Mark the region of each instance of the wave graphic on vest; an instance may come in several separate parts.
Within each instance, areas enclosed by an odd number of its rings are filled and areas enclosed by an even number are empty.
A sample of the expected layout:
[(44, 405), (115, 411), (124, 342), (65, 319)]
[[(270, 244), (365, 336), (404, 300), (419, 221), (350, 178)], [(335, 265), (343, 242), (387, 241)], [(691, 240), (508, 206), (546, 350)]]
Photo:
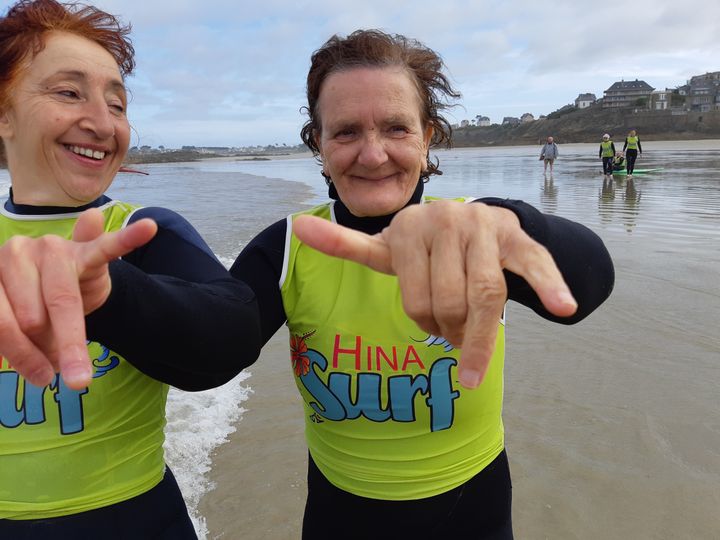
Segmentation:
[[(461, 394), (453, 388), (451, 370), (457, 363), (456, 358), (446, 357), (437, 358), (427, 367), (417, 352), (416, 343), (424, 343), (427, 347), (436, 346), (443, 347), (445, 352), (452, 350), (452, 346), (443, 338), (429, 335), (423, 340), (409, 339), (414, 343), (404, 343), (385, 348), (381, 346), (364, 344), (362, 336), (351, 336), (335, 335), (332, 362), (317, 350), (309, 348), (306, 341), (314, 335), (314, 330), (303, 334), (290, 336), (291, 360), (294, 374), (313, 399), (307, 403), (316, 412), (310, 417), (313, 422), (353, 420), (362, 417), (374, 422), (416, 422), (416, 407), (427, 407), (430, 411), (429, 429), (434, 432), (451, 428), (454, 418), (454, 402)], [(335, 371), (340, 364), (351, 362), (351, 368), (358, 372), (355, 376), (343, 372), (331, 371), (326, 382), (320, 377), (331, 367)], [(382, 366), (399, 374), (386, 376), (383, 389)], [(411, 367), (422, 369), (422, 373), (410, 374), (405, 372)], [(386, 390), (386, 403), (383, 407), (383, 390)], [(419, 394), (426, 399), (416, 399)]]

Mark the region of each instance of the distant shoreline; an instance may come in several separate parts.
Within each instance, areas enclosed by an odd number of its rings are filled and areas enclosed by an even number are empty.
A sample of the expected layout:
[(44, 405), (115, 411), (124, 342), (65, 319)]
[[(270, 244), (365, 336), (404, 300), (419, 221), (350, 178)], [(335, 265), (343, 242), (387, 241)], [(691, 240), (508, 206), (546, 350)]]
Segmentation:
[[(233, 162), (238, 161), (269, 161), (313, 158), (312, 151), (273, 154), (223, 155), (182, 151), (176, 152), (170, 151), (162, 153), (137, 155), (125, 161), (123, 165), (143, 165), (161, 163), (173, 163), (207, 161)], [(545, 141), (539, 143), (525, 139), (512, 139), (495, 142), (472, 144), (465, 144), (461, 141), (455, 141), (450, 149), (491, 148), (526, 146), (535, 146)], [(640, 134), (641, 142), (663, 142), (720, 141), (720, 133), (712, 135), (699, 136), (696, 132), (695, 137), (656, 137)], [(591, 141), (566, 140), (560, 135), (549, 130), (548, 134), (552, 134), (558, 144), (599, 144), (600, 139)], [(625, 134), (613, 135), (613, 139), (616, 144), (622, 144)], [(432, 148), (431, 153), (448, 150), (444, 148)]]
[(312, 156), (312, 152), (294, 152), (231, 154), (221, 154), (182, 150), (171, 150), (167, 151), (159, 151), (148, 153), (129, 153), (124, 162), (124, 165), (131, 165), (161, 163), (168, 163), (191, 162), (210, 160), (227, 161), (262, 161), (303, 158)]

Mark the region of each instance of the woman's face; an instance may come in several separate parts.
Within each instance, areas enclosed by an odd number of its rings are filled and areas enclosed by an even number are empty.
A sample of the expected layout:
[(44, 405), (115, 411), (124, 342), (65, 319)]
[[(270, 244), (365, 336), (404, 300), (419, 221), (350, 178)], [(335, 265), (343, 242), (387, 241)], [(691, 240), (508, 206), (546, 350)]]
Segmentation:
[(421, 117), (421, 100), (408, 72), (396, 67), (371, 68), (361, 67), (330, 74), (322, 84), (318, 102), (318, 110), (321, 128), (316, 137), (325, 173), (330, 176), (342, 201), (354, 215), (361, 217), (387, 215), (404, 207), (413, 194), (426, 160), (432, 128), (424, 126)]
[(121, 165), (129, 144), (130, 130), (125, 111), (127, 103), (125, 87), (117, 64), (109, 52), (96, 43), (76, 35), (62, 32), (50, 32), (45, 39), (45, 47), (21, 71), (13, 90), (9, 108), (0, 112), (0, 133), (5, 147), (15, 202), (23, 204), (59, 206), (79, 206), (92, 201), (105, 192)]

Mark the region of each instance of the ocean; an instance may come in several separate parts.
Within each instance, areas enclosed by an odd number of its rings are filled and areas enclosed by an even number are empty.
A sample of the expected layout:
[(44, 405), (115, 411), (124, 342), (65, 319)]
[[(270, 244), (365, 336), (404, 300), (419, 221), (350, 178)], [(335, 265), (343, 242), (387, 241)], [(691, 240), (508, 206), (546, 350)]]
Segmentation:
[[(599, 450), (562, 443), (564, 464), (569, 460), (586, 472), (600, 466), (609, 475), (624, 477), (655, 462), (662, 483), (634, 484), (660, 498), (666, 486), (686, 482), (711, 504), (720, 500), (720, 402), (717, 398), (719, 341), (715, 329), (720, 316), (720, 140), (703, 141), (643, 142), (644, 152), (635, 169), (660, 169), (628, 180), (624, 175), (604, 180), (596, 144), (560, 144), (554, 174), (544, 175), (539, 146), (455, 149), (435, 152), (445, 174), (431, 178), (425, 193), (442, 196), (498, 196), (523, 199), (547, 213), (560, 215), (587, 225), (602, 237), (616, 262), (617, 283), (613, 298), (576, 331), (563, 329), (551, 338), (546, 324), (535, 328), (523, 322), (531, 317), (518, 309), (520, 336), (510, 338), (508, 352), (529, 350), (541, 358), (563, 351), (581, 356), (551, 375), (550, 389), (528, 379), (528, 370), (508, 361), (505, 417), (509, 444), (532, 447), (540, 455), (545, 434), (538, 433), (523, 409), (531, 402), (548, 416), (561, 414), (544, 400), (548, 391), (562, 402), (576, 422), (578, 410), (587, 411), (586, 423), (600, 422), (589, 432), (602, 438), (601, 447), (614, 437), (627, 443), (628, 448)], [(138, 165), (150, 175), (120, 174), (109, 191), (110, 196), (130, 202), (171, 208), (186, 217), (201, 233), (226, 267), (259, 230), (294, 211), (325, 200), (328, 194), (314, 157), (294, 157), (264, 161), (211, 160), (189, 163)], [(196, 394), (171, 391), (168, 404), (167, 459), (179, 480), (201, 540), (209, 535), (205, 518), (197, 510), (199, 500), (214, 487), (210, 477), (212, 455), (234, 430), (242, 428), (243, 402), (254, 392), (252, 368), (221, 388)], [(514, 484), (529, 482), (536, 455), (515, 452)], [(516, 519), (540, 523), (548, 509), (524, 509), (516, 504)], [(593, 537), (554, 524), (557, 537)], [(9, 185), (7, 171), (0, 171), (0, 191)], [(632, 458), (618, 465), (616, 453), (630, 452)], [(597, 418), (611, 415), (617, 420), (607, 427)], [(560, 451), (548, 442), (548, 453)], [(598, 425), (608, 430), (597, 435)]]

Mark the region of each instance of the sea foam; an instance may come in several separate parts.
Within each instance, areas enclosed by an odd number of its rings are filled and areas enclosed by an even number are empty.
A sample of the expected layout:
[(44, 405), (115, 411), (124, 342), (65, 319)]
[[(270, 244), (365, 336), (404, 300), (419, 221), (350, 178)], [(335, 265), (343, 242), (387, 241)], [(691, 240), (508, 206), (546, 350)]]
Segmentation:
[(173, 472), (181, 489), (200, 540), (206, 539), (208, 533), (205, 518), (198, 514), (198, 505), (203, 495), (215, 487), (208, 477), (211, 467), (211, 458), (214, 450), (227, 440), (228, 436), (236, 430), (235, 425), (245, 410), (240, 404), (247, 399), (252, 390), (243, 383), (251, 374), (243, 372), (223, 386), (202, 392), (187, 392), (171, 389), (168, 396), (165, 450), (167, 463)]

